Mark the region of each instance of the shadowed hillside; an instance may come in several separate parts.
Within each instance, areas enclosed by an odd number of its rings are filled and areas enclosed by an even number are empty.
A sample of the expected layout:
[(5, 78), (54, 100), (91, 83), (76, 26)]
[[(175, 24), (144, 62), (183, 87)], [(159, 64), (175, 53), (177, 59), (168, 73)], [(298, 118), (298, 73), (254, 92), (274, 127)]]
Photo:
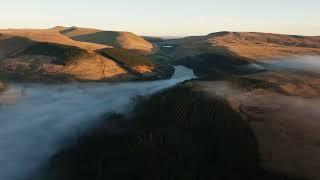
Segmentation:
[(248, 122), (236, 109), (232, 101), (220, 95), (229, 91), (218, 92), (214, 83), (209, 86), (199, 86), (195, 80), (155, 95), (139, 105), (133, 117), (129, 116), (115, 115), (101, 124), (94, 132), (88, 133), (76, 143), (57, 154), (50, 162), (48, 172), (41, 178), (58, 179), (77, 179), (81, 180), (98, 179), (112, 179), (116, 180), (139, 179), (154, 179), (165, 180), (169, 179), (184, 180), (206, 180), (210, 179), (217, 180), (289, 180), (294, 179), (280, 173), (274, 173), (264, 170), (260, 156), (260, 147)]
[(84, 58), (90, 58), (90, 54), (92, 56), (89, 52), (83, 49), (77, 48), (79, 47), (70, 46), (66, 46), (57, 44), (47, 43), (37, 43), (24, 49), (20, 51), (15, 54), (12, 54), (11, 57), (17, 57), (25, 55), (40, 55), (45, 56), (56, 57), (57, 58), (52, 61), (53, 64), (62, 65), (66, 65), (72, 63), (72, 61), (76, 61), (77, 59)]
[(51, 169), (49, 176), (53, 175), (52, 179), (77, 179), (81, 180), (96, 179), (113, 179), (117, 180), (138, 179), (157, 179), (161, 180), (174, 179), (180, 180), (185, 179), (189, 180), (198, 179), (224, 179), (233, 178), (238, 179), (249, 178), (254, 175), (257, 165), (255, 140), (246, 124), (241, 121), (241, 117), (232, 112), (231, 108), (220, 99), (210, 99), (204, 98), (184, 88), (178, 88), (171, 91), (159, 94), (141, 106), (140, 111), (136, 118), (128, 121), (115, 116), (116, 124), (120, 129), (131, 127), (124, 132), (114, 133), (107, 129), (97, 129), (95, 133), (80, 140), (77, 146), (63, 151), (52, 160)]
[(174, 72), (174, 71), (173, 67), (166, 65), (162, 65), (153, 63), (151, 58), (147, 56), (142, 55), (138, 53), (121, 49), (117, 48), (107, 48), (102, 50), (98, 51), (100, 54), (116, 62), (121, 66), (126, 69), (130, 72), (141, 77), (142, 78), (147, 80), (148, 79), (153, 80), (151, 79), (165, 78), (169, 78)]
[[(140, 104), (134, 113), (128, 116), (120, 115), (115, 115), (101, 124), (97, 128), (83, 136), (78, 142), (65, 149), (52, 158), (47, 172), (43, 177), (55, 179), (76, 179), (85, 180), (94, 178), (99, 179), (107, 179), (124, 180), (132, 178), (143, 179), (163, 179), (192, 180), (196, 179), (233, 180), (303, 180), (316, 179), (320, 176), (317, 170), (319, 166), (319, 144), (317, 138), (319, 134), (319, 124), (317, 120), (320, 116), (318, 109), (320, 87), (310, 87), (314, 90), (304, 88), (307, 79), (311, 84), (318, 76), (295, 74), (285, 72), (266, 72), (244, 76), (224, 77), (217, 81), (204, 79), (189, 81), (153, 96)], [(291, 94), (284, 90), (282, 84), (291, 84), (305, 90), (299, 94)], [(315, 99), (306, 98), (307, 93)]]

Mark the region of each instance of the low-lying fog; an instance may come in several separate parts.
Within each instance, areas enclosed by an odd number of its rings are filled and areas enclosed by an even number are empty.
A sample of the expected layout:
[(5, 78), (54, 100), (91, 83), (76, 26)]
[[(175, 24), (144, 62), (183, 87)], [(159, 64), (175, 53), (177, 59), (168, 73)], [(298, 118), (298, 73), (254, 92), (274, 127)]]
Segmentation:
[[(10, 84), (10, 89), (4, 93), (0, 95), (0, 180), (20, 180), (31, 174), (37, 168), (61, 148), (67, 139), (78, 136), (84, 130), (95, 124), (96, 120), (104, 114), (113, 112), (122, 113), (129, 111), (133, 108), (132, 98), (139, 96), (143, 96), (150, 95), (156, 92), (174, 85), (178, 83), (195, 77), (192, 70), (179, 66), (177, 66), (175, 75), (169, 80), (164, 80), (148, 82), (112, 83), (91, 83), (56, 85), (24, 84)], [(320, 72), (320, 56), (300, 56), (284, 59), (276, 60), (267, 60), (263, 64), (273, 68), (287, 68), (312, 72)], [(310, 104), (308, 99), (298, 98), (290, 98), (301, 104)], [(313, 102), (312, 100), (312, 105), (318, 106), (319, 101)], [(220, 92), (227, 92), (226, 88)], [(305, 111), (301, 108), (301, 112)]]
[(177, 66), (175, 75), (169, 80), (164, 80), (149, 82), (141, 82), (119, 83), (114, 84), (108, 83), (95, 83), (77, 84), (55, 85), (23, 84), (10, 84), (11, 89), (0, 96), (0, 102), (5, 102), (0, 107), (0, 180), (12, 180), (23, 179), (27, 176), (56, 152), (59, 150), (66, 139), (76, 136), (83, 130), (87, 128), (105, 113), (112, 112), (123, 113), (129, 111), (132, 107), (131, 99), (137, 96), (146, 96), (189, 79), (196, 78), (191, 70), (181, 66)]
[(266, 63), (265, 64), (270, 66), (273, 68), (282, 68), (299, 70), (312, 72), (316, 73), (320, 73), (320, 56), (295, 56), (293, 57), (283, 58), (279, 59), (267, 60), (262, 63)]

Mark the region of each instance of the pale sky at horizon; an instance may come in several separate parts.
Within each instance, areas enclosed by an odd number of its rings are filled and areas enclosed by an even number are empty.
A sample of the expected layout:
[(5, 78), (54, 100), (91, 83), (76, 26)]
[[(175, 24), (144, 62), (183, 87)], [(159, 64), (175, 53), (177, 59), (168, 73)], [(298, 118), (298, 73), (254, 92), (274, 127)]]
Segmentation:
[(163, 0), (159, 1), (155, 0), (91, 0), (89, 1), (79, 0), (0, 0), (0, 28), (49, 28), (57, 25), (87, 27), (108, 30), (130, 31), (142, 35), (165, 36), (177, 36), (202, 35), (219, 31), (248, 31), (267, 32), (287, 34), (315, 35), (320, 36), (320, 0), (223, 0)]

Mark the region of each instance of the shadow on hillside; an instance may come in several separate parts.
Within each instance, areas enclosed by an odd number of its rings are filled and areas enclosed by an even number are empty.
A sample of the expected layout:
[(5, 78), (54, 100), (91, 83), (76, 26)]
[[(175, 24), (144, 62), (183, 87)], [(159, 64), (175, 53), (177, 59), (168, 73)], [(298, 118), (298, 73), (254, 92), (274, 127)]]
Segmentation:
[(99, 32), (88, 34), (78, 36), (70, 37), (74, 40), (86, 42), (101, 44), (111, 46), (120, 47), (120, 46), (117, 41), (117, 36), (118, 38), (119, 34), (118, 32), (106, 31), (101, 31), (103, 32)]

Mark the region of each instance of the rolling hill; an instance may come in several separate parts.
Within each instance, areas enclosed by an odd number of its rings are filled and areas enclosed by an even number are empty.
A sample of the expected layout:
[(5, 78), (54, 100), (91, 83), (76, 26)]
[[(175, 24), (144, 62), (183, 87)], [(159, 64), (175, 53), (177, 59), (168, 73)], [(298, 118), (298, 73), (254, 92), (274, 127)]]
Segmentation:
[[(320, 55), (320, 37), (286, 35), (266, 33), (246, 32), (217, 32), (204, 36), (195, 36), (182, 38), (178, 39), (166, 40), (158, 42), (158, 46), (162, 47), (157, 53), (153, 55), (157, 60), (177, 64), (182, 64), (194, 69), (199, 76), (207, 76), (208, 74), (216, 76), (218, 75), (225, 74), (253, 73), (261, 70), (253, 63), (259, 63), (267, 60), (280, 59), (285, 57), (305, 55)], [(238, 69), (240, 64), (243, 68)]]
[(154, 48), (154, 45), (141, 37), (130, 32), (105, 31), (96, 29), (84, 28), (72, 27), (68, 28), (58, 27), (52, 28), (56, 30), (57, 30), (62, 34), (74, 40), (84, 42), (88, 42), (105, 45), (123, 49), (128, 50), (136, 51), (137, 52), (144, 53), (148, 54), (152, 52)]
[(108, 46), (99, 44), (75, 41), (65, 36), (64, 36), (55, 30), (53, 29), (2, 29), (1, 31), (0, 29), (0, 34), (9, 36), (14, 37), (26, 38), (26, 39), (37, 42), (46, 42), (60, 44), (72, 46), (76, 46), (84, 49), (93, 51), (99, 49), (111, 47), (112, 46)]
[[(25, 80), (32, 81), (36, 80), (43, 81), (67, 81), (71, 80), (90, 81), (110, 81), (151, 79), (164, 78), (164, 74), (168, 77), (166, 73), (160, 75), (159, 72), (163, 70), (167, 72), (167, 69), (157, 69), (152, 62), (144, 63), (131, 63), (134, 62), (145, 62), (150, 60), (141, 55), (137, 54), (134, 59), (130, 57), (123, 55), (116, 61), (101, 53), (101, 51), (106, 51), (114, 48), (107, 45), (73, 40), (60, 33), (61, 29), (55, 28), (53, 29), (8, 29), (0, 30), (0, 73), (3, 78), (18, 80)], [(125, 62), (128, 61), (132, 62), (125, 66), (118, 62)], [(123, 49), (121, 53), (129, 53), (128, 50)], [(173, 74), (171, 69), (169, 74)]]
[(246, 32), (218, 32), (203, 36), (197, 36), (165, 41), (161, 43), (173, 45), (176, 47), (174, 52), (177, 57), (182, 57), (195, 55), (205, 53), (210, 53), (237, 56), (254, 60), (258, 60), (279, 57), (297, 55), (320, 55), (320, 37), (286, 35), (266, 33)]

